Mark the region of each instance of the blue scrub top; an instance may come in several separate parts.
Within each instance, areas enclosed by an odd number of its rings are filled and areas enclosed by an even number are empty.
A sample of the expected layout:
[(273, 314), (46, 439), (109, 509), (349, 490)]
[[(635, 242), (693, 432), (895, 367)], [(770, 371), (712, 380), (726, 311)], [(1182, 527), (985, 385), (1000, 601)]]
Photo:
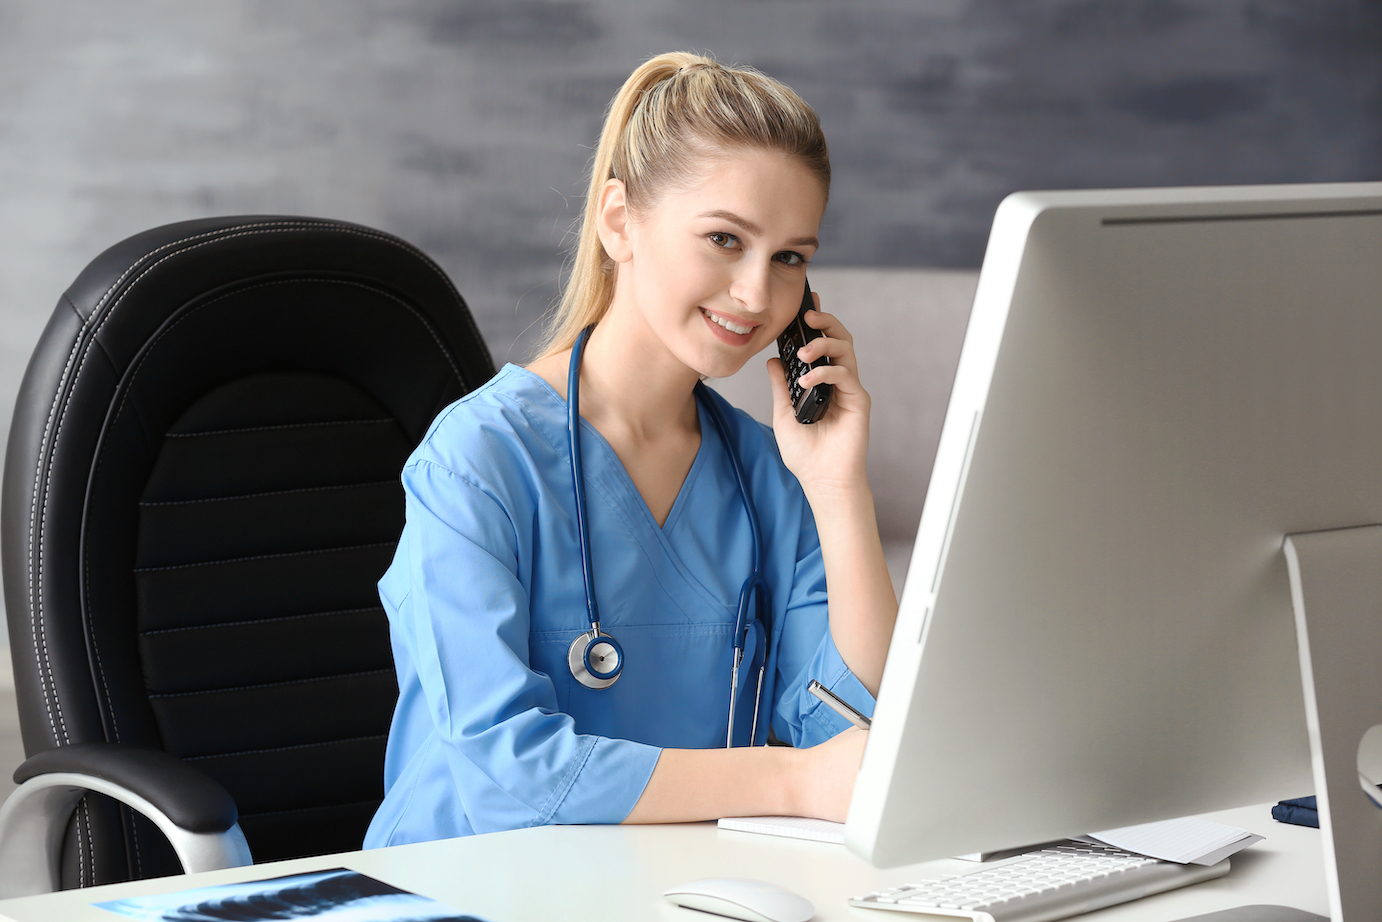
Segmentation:
[[(564, 401), (540, 376), (508, 364), (490, 382), (443, 410), (403, 469), (407, 521), (392, 563), (378, 586), (389, 621), (400, 692), (384, 761), (386, 796), (366, 835), (366, 848), (546, 824), (619, 823), (637, 803), (663, 747), (708, 748), (725, 744), (732, 656), (731, 641), (740, 588), (752, 569), (750, 525), (722, 437), (699, 402), (701, 446), (671, 511), (660, 528), (614, 451), (593, 426), (582, 421), (581, 442), (596, 593), (602, 628), (619, 640), (625, 653), (624, 671), (615, 685), (596, 691), (577, 684), (567, 665), (567, 647), (589, 627), (581, 570)], [(850, 725), (805, 690), (814, 677), (867, 713), (873, 699), (844, 665), (828, 633), (824, 568), (813, 518), (800, 486), (781, 461), (771, 430), (716, 396), (729, 421), (762, 529), (764, 575), (771, 590), (773, 642), (764, 690), (775, 735), (799, 747), (815, 746)], [(746, 668), (741, 671), (736, 736), (747, 742), (755, 688)]]

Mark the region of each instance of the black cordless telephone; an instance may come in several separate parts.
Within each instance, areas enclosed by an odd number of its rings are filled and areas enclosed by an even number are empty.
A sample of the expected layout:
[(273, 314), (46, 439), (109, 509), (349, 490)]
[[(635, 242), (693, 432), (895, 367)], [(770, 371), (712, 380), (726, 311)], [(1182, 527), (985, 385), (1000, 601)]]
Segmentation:
[(777, 340), (779, 355), (783, 365), (790, 398), (796, 418), (802, 424), (814, 423), (825, 413), (834, 390), (830, 384), (818, 384), (804, 390), (798, 383), (798, 379), (812, 368), (830, 364), (828, 358), (822, 357), (808, 364), (797, 357), (797, 351), (808, 342), (824, 335), (819, 331), (811, 328), (804, 323), (804, 314), (815, 307), (808, 281), (804, 287), (804, 293), (798, 313)]

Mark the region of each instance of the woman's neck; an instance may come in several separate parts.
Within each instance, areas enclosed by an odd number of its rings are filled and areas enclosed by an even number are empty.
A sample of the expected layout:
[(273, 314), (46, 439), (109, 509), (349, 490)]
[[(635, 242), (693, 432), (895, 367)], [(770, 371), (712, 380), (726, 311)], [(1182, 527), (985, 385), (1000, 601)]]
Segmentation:
[[(619, 459), (659, 527), (666, 521), (700, 447), (700, 429), (694, 390), (699, 375), (670, 357), (661, 343), (650, 344), (640, 336), (628, 336), (625, 325), (607, 316), (592, 332), (586, 346), (580, 374), (579, 410), (583, 419), (599, 431)], [(570, 350), (542, 357), (527, 367), (565, 398), (566, 396)]]
[(630, 323), (621, 318), (608, 315), (591, 333), (582, 362), (580, 401), (581, 415), (603, 433), (608, 429), (618, 431), (635, 442), (655, 442), (674, 433), (698, 432), (698, 419), (693, 389), (699, 378), (696, 372), (679, 362), (637, 316)]

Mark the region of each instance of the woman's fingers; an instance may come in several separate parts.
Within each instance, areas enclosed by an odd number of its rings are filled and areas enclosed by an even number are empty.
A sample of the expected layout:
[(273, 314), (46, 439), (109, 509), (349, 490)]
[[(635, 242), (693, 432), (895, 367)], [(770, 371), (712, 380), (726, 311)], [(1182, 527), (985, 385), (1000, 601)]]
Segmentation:
[(820, 331), (823, 335), (807, 343), (799, 350), (798, 355), (803, 361), (813, 361), (823, 356), (830, 358), (832, 362), (841, 361), (852, 364), (854, 359), (852, 335), (838, 320), (831, 315), (819, 311), (807, 312), (806, 319), (807, 325)]
[(823, 356), (827, 357), (834, 361), (848, 361), (853, 359), (854, 351), (852, 340), (823, 336), (809, 342), (799, 350), (798, 356), (805, 361), (813, 361)]
[(804, 318), (807, 326), (821, 331), (828, 337), (852, 343), (852, 337), (842, 323), (834, 315), (821, 311), (818, 306), (814, 311), (808, 311)]
[(814, 368), (802, 376), (799, 382), (804, 387), (820, 384), (830, 384), (851, 393), (863, 390), (858, 384), (858, 372), (852, 337), (842, 323), (832, 315), (817, 311), (807, 313), (805, 319), (810, 327), (821, 330), (824, 335), (809, 342), (798, 351), (798, 357), (809, 364), (823, 357), (830, 359), (830, 364)]
[(850, 393), (858, 392), (862, 387), (856, 387), (858, 380), (857, 374), (843, 363), (839, 363), (811, 369), (808, 373), (802, 375), (798, 382), (804, 389), (815, 385), (828, 384)]

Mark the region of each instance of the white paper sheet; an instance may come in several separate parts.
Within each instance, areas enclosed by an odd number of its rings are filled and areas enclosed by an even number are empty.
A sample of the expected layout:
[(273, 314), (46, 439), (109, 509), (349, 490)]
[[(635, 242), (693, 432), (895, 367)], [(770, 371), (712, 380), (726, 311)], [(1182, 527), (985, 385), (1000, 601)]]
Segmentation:
[(1263, 838), (1240, 828), (1192, 817), (1187, 817), (1091, 833), (1088, 838), (1135, 853), (1183, 864), (1212, 865)]

